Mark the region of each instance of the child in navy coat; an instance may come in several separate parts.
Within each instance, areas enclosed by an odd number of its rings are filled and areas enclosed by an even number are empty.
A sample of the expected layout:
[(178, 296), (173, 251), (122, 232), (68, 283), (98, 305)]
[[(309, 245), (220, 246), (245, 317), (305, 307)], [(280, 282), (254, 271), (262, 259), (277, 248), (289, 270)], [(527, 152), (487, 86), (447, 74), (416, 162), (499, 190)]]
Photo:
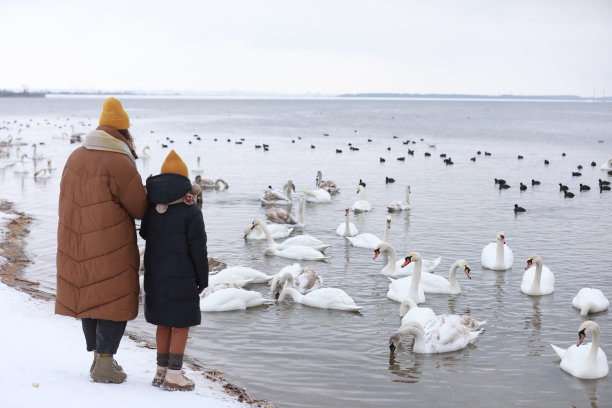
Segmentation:
[(157, 325), (156, 339), (157, 347), (157, 370), (152, 384), (170, 390), (190, 391), (194, 389), (194, 382), (182, 374), (182, 363), (190, 326), (195, 326), (201, 324), (201, 314), (199, 306), (199, 294), (208, 286), (208, 275), (207, 240), (202, 212), (194, 203), (199, 190), (199, 185), (192, 185), (188, 177), (188, 168), (173, 149), (163, 163), (160, 175), (149, 177), (146, 182), (148, 198), (151, 203), (141, 224), (140, 235), (146, 242), (144, 261), (145, 318), (147, 322)]

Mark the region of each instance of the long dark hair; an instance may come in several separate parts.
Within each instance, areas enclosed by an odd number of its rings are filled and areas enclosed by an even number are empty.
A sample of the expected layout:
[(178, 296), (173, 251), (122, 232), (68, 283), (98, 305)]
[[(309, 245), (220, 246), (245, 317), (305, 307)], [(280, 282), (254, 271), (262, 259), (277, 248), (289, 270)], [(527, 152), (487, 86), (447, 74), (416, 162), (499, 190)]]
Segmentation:
[(130, 132), (129, 133), (129, 129), (119, 129), (117, 130), (122, 136), (126, 137), (125, 138), (134, 150), (135, 151), (136, 149), (135, 144)]

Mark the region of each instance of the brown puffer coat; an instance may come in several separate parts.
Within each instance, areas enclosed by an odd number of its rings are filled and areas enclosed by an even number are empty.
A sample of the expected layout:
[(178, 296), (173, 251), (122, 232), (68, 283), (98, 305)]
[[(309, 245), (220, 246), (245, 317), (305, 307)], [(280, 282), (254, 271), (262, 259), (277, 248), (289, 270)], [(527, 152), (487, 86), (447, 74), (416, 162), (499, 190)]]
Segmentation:
[[(138, 280), (139, 256), (134, 219), (141, 219), (147, 210), (148, 202), (142, 180), (132, 159), (126, 154), (112, 151), (96, 150), (80, 147), (71, 154), (64, 167), (60, 188), (57, 259), (57, 296), (54, 310), (58, 314), (82, 318), (92, 318), (119, 321), (126, 321), (136, 318), (138, 311), (139, 284)], [(121, 134), (112, 128), (99, 127), (107, 134), (129, 145)]]

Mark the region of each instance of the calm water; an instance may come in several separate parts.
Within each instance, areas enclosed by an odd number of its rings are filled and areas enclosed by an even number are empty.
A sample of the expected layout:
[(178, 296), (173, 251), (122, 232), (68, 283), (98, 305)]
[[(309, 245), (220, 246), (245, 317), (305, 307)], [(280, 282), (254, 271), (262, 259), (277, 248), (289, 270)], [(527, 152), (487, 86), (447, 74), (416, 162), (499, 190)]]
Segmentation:
[[(256, 198), (268, 184), (278, 188), (291, 178), (299, 192), (314, 185), (317, 169), (342, 189), (330, 204), (307, 204), (304, 231), (331, 245), (327, 262), (301, 262), (313, 266), (329, 286), (342, 288), (365, 308), (359, 313), (321, 310), (295, 304), (271, 305), (241, 312), (205, 313), (202, 325), (192, 331), (187, 352), (208, 367), (221, 369), (229, 380), (247, 388), (255, 398), (266, 398), (279, 407), (397, 407), (415, 403), (443, 406), (491, 407), (497, 400), (502, 406), (608, 407), (612, 405), (611, 377), (593, 381), (581, 381), (563, 372), (549, 343), (567, 347), (577, 341), (577, 329), (583, 320), (570, 301), (581, 287), (594, 286), (612, 297), (611, 265), (612, 193), (598, 193), (597, 178), (612, 179), (598, 167), (612, 155), (612, 104), (540, 102), (356, 100), (206, 100), (124, 99), (139, 152), (148, 144), (152, 157), (137, 162), (142, 175), (157, 174), (168, 151), (160, 146), (168, 140), (191, 167), (201, 155), (206, 178), (223, 178), (231, 185), (228, 191), (204, 193), (204, 209), (209, 253), (233, 265), (251, 266), (272, 275), (292, 260), (262, 257), (264, 242), (244, 242), (242, 229), (265, 212)], [(359, 178), (367, 182), (367, 199), (375, 207), (372, 212), (350, 217), (360, 230), (382, 236), (387, 202), (404, 198), (404, 185), (411, 184), (412, 211), (393, 216), (390, 239), (400, 256), (414, 249), (427, 258), (443, 257), (436, 273), (445, 275), (455, 259), (466, 258), (472, 265), (472, 280), (458, 276), (463, 294), (454, 296), (428, 294), (426, 305), (438, 313), (467, 313), (488, 323), (477, 343), (461, 351), (439, 355), (415, 355), (405, 343), (393, 357), (389, 357), (388, 338), (399, 326), (399, 304), (385, 298), (389, 280), (380, 274), (385, 259), (372, 260), (373, 251), (349, 246), (334, 230), (343, 221), (344, 209), (358, 199), (355, 193)], [(40, 281), (42, 289), (54, 292), (57, 202), (61, 170), (67, 156), (76, 146), (61, 138), (62, 131), (86, 132), (96, 125), (103, 100), (92, 98), (4, 99), (0, 99), (0, 137), (19, 134), (29, 144), (21, 148), (31, 156), (33, 142), (45, 142), (38, 150), (50, 158), (57, 169), (49, 180), (34, 182), (34, 161), (25, 159), (28, 175), (15, 175), (11, 167), (0, 172), (2, 196), (36, 217), (26, 248), (35, 261), (27, 270), (27, 278)], [(557, 277), (554, 295), (529, 298), (519, 291), (525, 261), (533, 252), (539, 254)], [(512, 269), (504, 272), (483, 270), (480, 263), (481, 248), (494, 240), (497, 232), (503, 230), (516, 259)], [(602, 347), (612, 359), (612, 323), (607, 311), (592, 317), (602, 328)], [(151, 338), (155, 329), (140, 317), (127, 328)], [(557, 183), (568, 184), (577, 197), (564, 200)], [(503, 178), (513, 187), (503, 192), (495, 188), (493, 178)], [(445, 166), (439, 154), (451, 155), (455, 166)], [(584, 165), (583, 177), (571, 178), (578, 164)], [(578, 183), (590, 184), (592, 191), (579, 193)], [(514, 202), (528, 210), (515, 217)], [(268, 152), (253, 147), (262, 142), (271, 145)], [(255, 285), (251, 288), (269, 294), (266, 285)], [(479, 149), (484, 152), (474, 163), (469, 160)], [(530, 187), (522, 193), (518, 189), (520, 180)], [(395, 184), (384, 184), (385, 176), (395, 177)], [(540, 186), (529, 185), (532, 178), (542, 181)], [(351, 152), (348, 142), (361, 149)], [(416, 144), (403, 145), (408, 138)], [(407, 147), (416, 151), (408, 157)]]

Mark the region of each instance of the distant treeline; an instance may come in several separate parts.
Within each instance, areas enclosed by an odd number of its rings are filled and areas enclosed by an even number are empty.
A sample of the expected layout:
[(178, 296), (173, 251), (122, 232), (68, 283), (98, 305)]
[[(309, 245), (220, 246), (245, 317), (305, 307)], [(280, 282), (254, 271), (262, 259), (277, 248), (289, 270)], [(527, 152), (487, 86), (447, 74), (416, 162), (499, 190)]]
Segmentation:
[(44, 97), (46, 94), (42, 92), (30, 92), (24, 91), (20, 92), (16, 92), (8, 90), (0, 90), (0, 97)]
[(612, 100), (612, 97), (607, 97), (587, 98), (574, 95), (536, 95), (532, 96), (522, 95), (513, 95), (507, 94), (494, 96), (490, 95), (458, 94), (416, 94), (394, 93), (361, 93), (357, 94), (344, 94), (338, 95), (339, 97), (356, 98), (429, 98), (452, 99), (510, 99), (533, 100), (574, 100), (578, 101), (583, 100), (587, 101), (589, 100), (608, 101)]

